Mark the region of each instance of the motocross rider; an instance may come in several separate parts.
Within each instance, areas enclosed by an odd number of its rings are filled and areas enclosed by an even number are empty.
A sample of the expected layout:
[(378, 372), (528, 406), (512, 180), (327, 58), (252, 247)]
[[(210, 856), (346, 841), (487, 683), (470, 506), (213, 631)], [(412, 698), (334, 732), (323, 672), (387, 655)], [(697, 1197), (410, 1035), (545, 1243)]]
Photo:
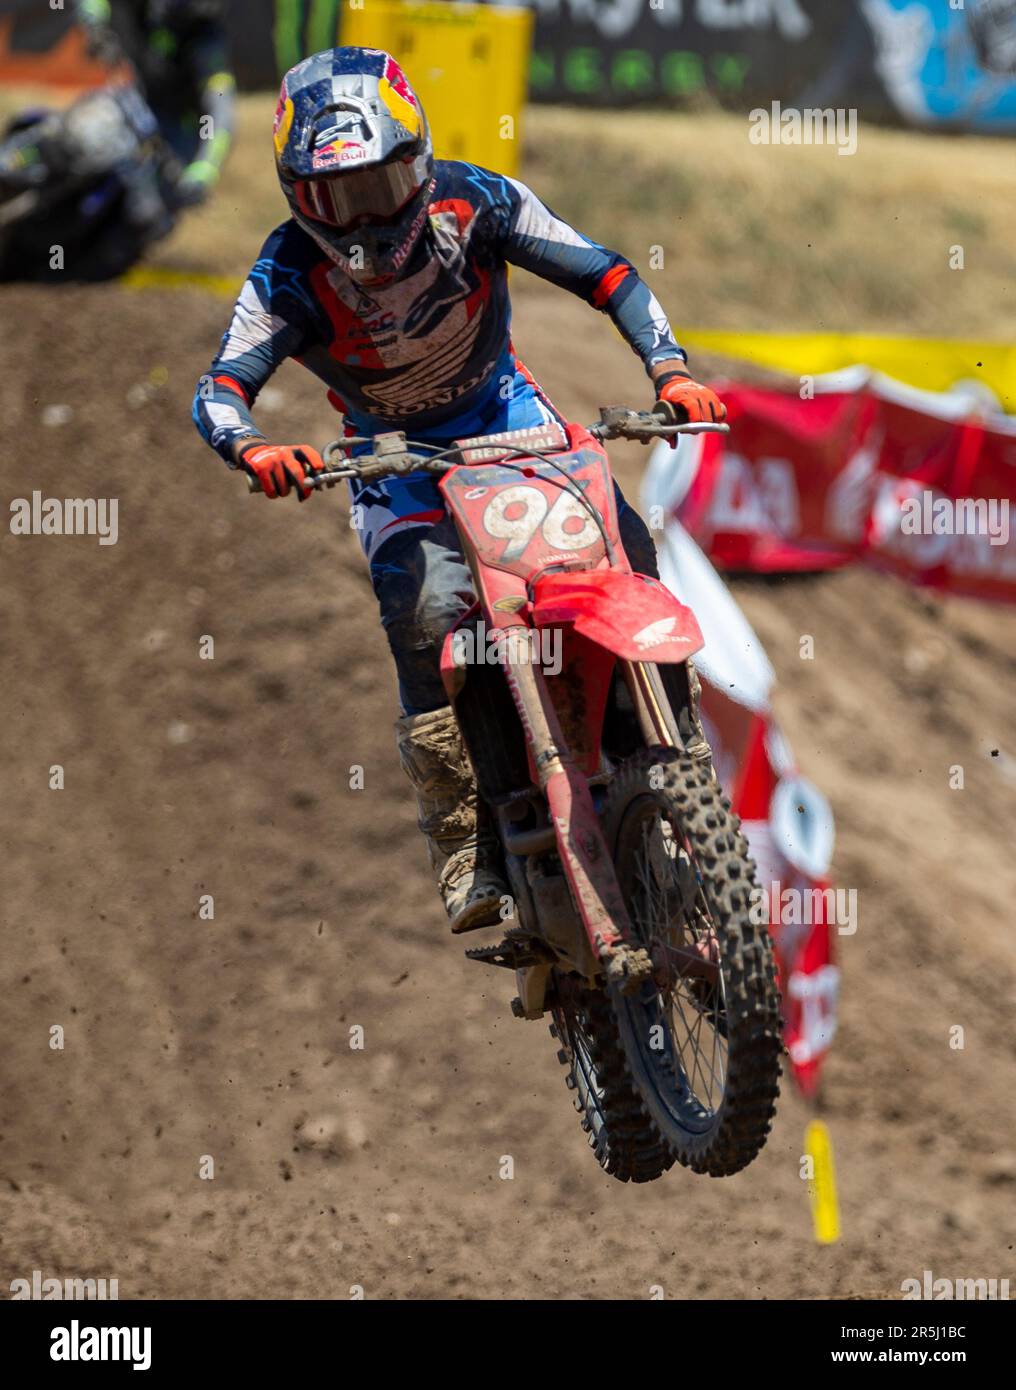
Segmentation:
[[(273, 130), (277, 171), (292, 217), (270, 234), (244, 285), (212, 366), (198, 384), (193, 413), (199, 432), (228, 464), (256, 477), (268, 498), (310, 494), (303, 480), (323, 465), (313, 446), (269, 442), (250, 414), (257, 394), (283, 359), (294, 357), (321, 379), (351, 433), (368, 436), (394, 429), (442, 446), (465, 436), (542, 425), (561, 418), (511, 347), (507, 263), (526, 268), (605, 311), (644, 364), (656, 394), (695, 421), (723, 420), (726, 409), (710, 389), (693, 381), (660, 305), (628, 261), (585, 237), (555, 215), (523, 183), (462, 161), (434, 159), (424, 111), (397, 62), (382, 50), (342, 47), (312, 56), (289, 70), (282, 84)], [(496, 923), (504, 893), (497, 843), (478, 810), (475, 778), (439, 674), (442, 638), (473, 602), (473, 583), (432, 473), (351, 485), (361, 538), (399, 680), (402, 715), (396, 726), (400, 758), (417, 792), (419, 818), (453, 932)], [(635, 571), (657, 575), (654, 548), (646, 525), (618, 492), (621, 541)]]
[(92, 56), (115, 67), (125, 57), (133, 68), (136, 79), (176, 164), (172, 174), (172, 200), (175, 207), (192, 206), (204, 201), (217, 180), (230, 147), (234, 125), (235, 82), (229, 64), (223, 0), (76, 0), (76, 17), (86, 31), (88, 49)]

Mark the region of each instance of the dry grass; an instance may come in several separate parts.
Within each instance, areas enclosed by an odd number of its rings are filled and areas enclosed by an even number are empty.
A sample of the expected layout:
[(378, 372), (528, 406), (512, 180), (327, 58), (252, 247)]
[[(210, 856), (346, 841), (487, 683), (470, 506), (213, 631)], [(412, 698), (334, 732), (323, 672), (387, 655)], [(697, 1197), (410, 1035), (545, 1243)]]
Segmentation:
[[(830, 147), (768, 147), (749, 144), (745, 119), (731, 115), (630, 114), (595, 120), (563, 108), (542, 108), (530, 115), (527, 177), (560, 212), (648, 268), (650, 245), (664, 247), (664, 269), (645, 272), (674, 316), (684, 323), (743, 329), (867, 331), (1016, 339), (1016, 242), (1012, 235), (1013, 147), (1008, 142), (860, 128), (857, 154), (843, 157)], [(949, 269), (950, 246), (963, 246), (966, 269)]]

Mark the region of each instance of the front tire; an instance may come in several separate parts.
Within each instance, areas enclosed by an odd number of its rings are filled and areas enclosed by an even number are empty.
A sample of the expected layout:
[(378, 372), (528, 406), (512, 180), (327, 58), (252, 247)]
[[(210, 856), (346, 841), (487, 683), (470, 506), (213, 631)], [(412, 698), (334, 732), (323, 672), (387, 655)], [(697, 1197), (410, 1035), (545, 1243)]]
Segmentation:
[(750, 909), (755, 870), (739, 825), (710, 770), (674, 748), (643, 748), (623, 763), (609, 788), (602, 815), (605, 835), (631, 919), (636, 944), (647, 948), (658, 967), (656, 977), (629, 999), (612, 990), (608, 998), (631, 1082), (641, 1097), (655, 1139), (675, 1160), (699, 1173), (725, 1177), (747, 1166), (766, 1143), (778, 1093), (782, 1046), (780, 1008), (771, 941), (766, 927), (751, 920)]
[(632, 1078), (610, 998), (600, 990), (591, 990), (570, 977), (560, 977), (557, 984), (551, 1035), (561, 1043), (557, 1058), (567, 1069), (566, 1081), (591, 1149), (601, 1168), (620, 1181), (641, 1183), (655, 1180), (672, 1167), (676, 1157), (660, 1135)]

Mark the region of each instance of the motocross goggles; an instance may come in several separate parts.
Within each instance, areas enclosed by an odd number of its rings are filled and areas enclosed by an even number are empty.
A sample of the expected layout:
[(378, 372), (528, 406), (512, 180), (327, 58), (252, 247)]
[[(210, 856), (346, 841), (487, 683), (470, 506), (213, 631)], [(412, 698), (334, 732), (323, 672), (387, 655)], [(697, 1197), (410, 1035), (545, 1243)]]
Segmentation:
[(420, 189), (427, 174), (416, 157), (405, 160), (396, 160), (362, 169), (309, 179), (301, 179), (293, 181), (293, 192), (297, 205), (306, 216), (340, 229), (351, 229), (362, 223), (383, 221), (394, 217)]

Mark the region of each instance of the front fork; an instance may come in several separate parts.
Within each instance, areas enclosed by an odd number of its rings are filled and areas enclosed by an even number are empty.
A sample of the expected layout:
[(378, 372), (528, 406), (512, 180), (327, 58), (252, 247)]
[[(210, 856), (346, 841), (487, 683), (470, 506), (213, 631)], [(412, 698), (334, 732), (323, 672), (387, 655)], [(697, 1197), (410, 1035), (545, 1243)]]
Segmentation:
[(654, 970), (647, 952), (634, 943), (628, 913), (592, 800), (588, 782), (572, 761), (544, 675), (531, 660), (527, 639), (529, 629), (522, 624), (505, 625), (506, 634), (518, 634), (518, 642), (507, 641), (503, 669), (530, 748), (539, 785), (547, 799), (560, 859), (593, 953), (610, 983), (626, 993), (636, 991)]
[(641, 662), (622, 660), (620, 664), (622, 674), (634, 704), (644, 739), (649, 746), (657, 745), (679, 748), (683, 746), (658, 668)]
[(715, 776), (712, 766), (712, 754), (702, 728), (700, 710), (701, 687), (697, 673), (689, 659), (682, 668), (687, 681), (686, 696), (682, 697), (679, 713), (668, 695), (660, 667), (639, 662), (621, 661), (619, 665), (634, 705), (643, 737), (648, 745), (658, 745), (683, 750), (698, 764), (706, 766), (711, 775)]

